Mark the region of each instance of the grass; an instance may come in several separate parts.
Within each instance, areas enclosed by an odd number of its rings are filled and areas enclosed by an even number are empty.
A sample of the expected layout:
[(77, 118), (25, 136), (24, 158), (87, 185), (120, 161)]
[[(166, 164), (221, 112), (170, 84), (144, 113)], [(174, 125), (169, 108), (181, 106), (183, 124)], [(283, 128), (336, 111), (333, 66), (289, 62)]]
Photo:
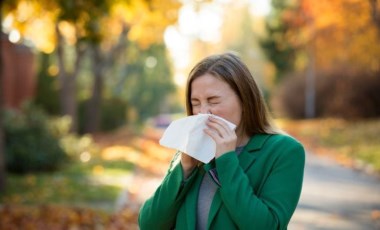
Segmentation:
[(117, 160), (103, 160), (98, 157), (87, 162), (76, 161), (69, 164), (61, 170), (53, 173), (36, 173), (25, 175), (8, 174), (7, 183), (7, 189), (1, 198), (1, 203), (6, 204), (36, 205), (49, 204), (57, 204), (71, 206), (79, 206), (99, 209), (110, 212), (114, 209), (116, 199), (120, 193), (128, 183), (128, 178), (133, 170), (133, 166), (130, 162)]
[[(33, 173), (25, 175), (7, 174), (7, 184), (5, 193), (0, 194), (0, 207), (16, 207), (18, 212), (18, 207), (24, 208), (36, 208), (48, 206), (54, 206), (70, 208), (83, 208), (87, 210), (94, 210), (111, 214), (115, 214), (116, 208), (120, 208), (120, 204), (116, 204), (117, 200), (121, 192), (125, 192), (129, 195), (144, 190), (144, 183), (140, 181), (136, 184), (135, 179), (135, 169), (139, 169), (148, 175), (161, 175), (166, 172), (168, 163), (171, 159), (172, 153), (168, 154), (168, 150), (157, 144), (156, 133), (150, 134), (146, 131), (147, 138), (135, 133), (127, 128), (124, 128), (111, 133), (95, 135), (94, 140), (95, 145), (90, 157), (88, 152), (84, 152), (78, 156), (78, 159), (68, 164), (59, 171), (48, 173)], [(134, 210), (126, 210), (119, 215), (135, 217)], [(130, 202), (132, 206), (140, 200), (132, 198)], [(129, 218), (121, 218), (125, 220)]]
[[(25, 175), (7, 174), (7, 184), (5, 193), (0, 194), (0, 229), (12, 229), (16, 228), (27, 229), (46, 229), (125, 229), (126, 225), (129, 230), (138, 229), (137, 222), (138, 209), (134, 202), (138, 202), (133, 199), (128, 203), (115, 204), (123, 191), (128, 196), (135, 192), (136, 185), (134, 172), (140, 167), (147, 167), (151, 173), (156, 173), (163, 169), (158, 163), (160, 159), (155, 157), (153, 161), (148, 153), (161, 156), (162, 152), (153, 141), (149, 141), (135, 134), (127, 129), (122, 129), (116, 132), (96, 135), (93, 148), (89, 148), (91, 153), (84, 151), (74, 160), (58, 171), (47, 173), (32, 173)], [(143, 187), (143, 182), (137, 185)]]
[(316, 120), (304, 120), (300, 121), (282, 120), (278, 121), (279, 126), (305, 144), (306, 148), (317, 154), (328, 154), (336, 158), (341, 163), (350, 166), (364, 168), (372, 172), (380, 173), (380, 120), (365, 120), (352, 122), (336, 119), (320, 119)]

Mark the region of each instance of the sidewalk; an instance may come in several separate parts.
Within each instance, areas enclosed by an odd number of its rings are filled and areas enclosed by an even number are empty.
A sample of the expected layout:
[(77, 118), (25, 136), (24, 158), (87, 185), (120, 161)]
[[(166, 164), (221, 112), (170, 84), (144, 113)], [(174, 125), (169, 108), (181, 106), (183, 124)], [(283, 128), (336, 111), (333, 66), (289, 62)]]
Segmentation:
[(131, 160), (135, 165), (134, 173), (130, 176), (129, 182), (124, 190), (120, 193), (115, 205), (116, 211), (113, 217), (110, 226), (106, 229), (111, 230), (119, 230), (123, 229), (130, 230), (139, 230), (137, 220), (140, 207), (142, 203), (152, 195), (161, 182), (165, 175), (169, 166), (171, 158), (173, 157), (174, 151), (166, 149), (158, 144), (157, 140), (149, 138), (139, 138), (137, 143), (135, 143), (140, 151), (139, 154), (134, 155), (133, 160)]
[(364, 173), (340, 166), (332, 160), (308, 153), (307, 158), (303, 190), (300, 202), (296, 211), (292, 219), (288, 229), (293, 230), (315, 230), (320, 229), (349, 230), (369, 230), (380, 229), (380, 182), (379, 178), (365, 174)]

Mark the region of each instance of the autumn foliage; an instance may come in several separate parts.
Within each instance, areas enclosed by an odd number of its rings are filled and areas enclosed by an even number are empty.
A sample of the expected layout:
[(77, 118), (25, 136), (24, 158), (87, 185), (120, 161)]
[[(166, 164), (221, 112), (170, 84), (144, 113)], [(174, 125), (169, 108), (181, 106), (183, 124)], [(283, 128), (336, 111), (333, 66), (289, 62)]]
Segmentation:
[[(306, 0), (298, 0), (278, 11), (277, 18), (282, 26), (283, 30), (277, 34), (281, 39), (277, 40), (276, 46), (280, 48), (282, 44), (291, 45), (294, 55), (286, 57), (293, 60), (292, 65), (286, 73), (281, 72), (283, 79), (275, 96), (275, 105), (282, 108), (283, 115), (294, 118), (301, 118), (308, 117), (305, 110), (306, 105), (313, 103), (316, 117), (336, 117), (354, 119), (376, 117), (380, 117), (380, 97), (378, 93), (380, 89), (380, 45), (380, 3), (376, 0), (340, 0), (334, 1), (322, 0), (318, 1)], [(315, 99), (311, 100), (304, 95), (310, 95), (311, 89), (315, 90)], [(275, 60), (271, 62), (275, 64), (279, 61)], [(309, 78), (313, 79), (312, 84)]]
[(120, 230), (138, 230), (137, 221), (138, 214), (137, 210), (126, 209), (118, 213), (112, 215), (98, 211), (86, 208), (85, 208), (51, 205), (31, 206), (6, 205), (0, 209), (0, 229), (14, 230), (19, 229), (37, 230), (41, 229), (52, 230), (79, 229), (97, 229)]
[(107, 225), (110, 219), (107, 215), (102, 215), (93, 211), (86, 209), (64, 207), (52, 206), (46, 206), (32, 207), (11, 205), (13, 206), (5, 206), (0, 209), (0, 229), (9, 229), (9, 230), (22, 228), (25, 229), (71, 229), (75, 228), (80, 229), (95, 229)]
[[(329, 69), (346, 68), (358, 71), (378, 71), (380, 68), (379, 64), (380, 46), (376, 45), (380, 43), (380, 28), (376, 22), (380, 9), (380, 4), (371, 5), (369, 0), (365, 1), (361, 0), (342, 0), (334, 1), (322, 0), (318, 1), (304, 0), (299, 0), (299, 6), (294, 10), (287, 11), (283, 16), (285, 23), (289, 25), (288, 38), (293, 44), (295, 48), (305, 48), (307, 51), (312, 50), (315, 56), (317, 68), (325, 70)], [(377, 16), (373, 14), (377, 11)]]

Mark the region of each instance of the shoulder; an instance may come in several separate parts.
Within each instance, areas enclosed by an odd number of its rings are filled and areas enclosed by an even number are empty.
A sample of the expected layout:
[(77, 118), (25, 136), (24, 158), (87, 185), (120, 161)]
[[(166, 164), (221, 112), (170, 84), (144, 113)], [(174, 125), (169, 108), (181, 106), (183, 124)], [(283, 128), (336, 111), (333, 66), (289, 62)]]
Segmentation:
[(298, 140), (291, 136), (286, 134), (267, 134), (269, 135), (268, 142), (269, 143), (281, 145), (299, 147), (303, 147), (303, 146)]
[(294, 162), (299, 162), (304, 163), (305, 159), (305, 151), (303, 146), (298, 140), (291, 136), (283, 134), (273, 134), (270, 139), (273, 139), (271, 140), (274, 150), (273, 148), (273, 153), (276, 158), (281, 160), (282, 161), (296, 163)]
[(251, 137), (250, 141), (248, 144), (248, 148), (259, 149), (264, 147), (273, 146), (283, 145), (286, 146), (295, 146), (302, 147), (302, 145), (298, 140), (291, 136), (286, 134), (279, 133), (277, 134), (255, 134), (255, 135)]
[(289, 159), (293, 157), (304, 158), (305, 152), (303, 145), (299, 141), (293, 137), (289, 135), (283, 134), (258, 134), (253, 137), (252, 141), (255, 142), (255, 140), (261, 140), (260, 152), (272, 157), (289, 157)]

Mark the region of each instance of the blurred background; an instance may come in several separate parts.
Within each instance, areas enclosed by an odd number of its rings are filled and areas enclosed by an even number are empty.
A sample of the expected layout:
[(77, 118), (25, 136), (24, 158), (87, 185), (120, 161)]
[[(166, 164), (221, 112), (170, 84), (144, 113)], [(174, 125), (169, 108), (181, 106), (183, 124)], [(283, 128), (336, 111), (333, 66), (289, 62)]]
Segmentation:
[[(376, 0), (237, 0), (16, 0), (1, 0), (0, 117), (0, 228), (57, 229), (137, 229), (136, 220), (140, 205), (152, 192), (166, 172), (173, 152), (157, 145), (162, 132), (172, 120), (185, 116), (185, 84), (190, 68), (202, 58), (211, 54), (232, 51), (238, 53), (251, 70), (265, 96), (276, 123), (287, 132), (300, 140), (311, 154), (325, 157), (339, 165), (378, 179), (380, 173), (380, 3)], [(368, 222), (380, 220), (380, 205), (368, 207)], [(380, 200), (380, 190), (372, 191)], [(293, 229), (309, 229), (299, 225)]]

